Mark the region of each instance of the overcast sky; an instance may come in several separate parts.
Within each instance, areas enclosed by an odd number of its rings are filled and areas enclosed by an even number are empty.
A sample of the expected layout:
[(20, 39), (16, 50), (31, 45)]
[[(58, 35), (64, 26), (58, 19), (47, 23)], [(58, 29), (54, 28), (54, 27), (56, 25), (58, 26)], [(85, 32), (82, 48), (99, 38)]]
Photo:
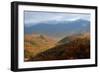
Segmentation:
[(64, 20), (65, 21), (73, 21), (79, 19), (90, 20), (90, 14), (80, 14), (76, 13), (78, 14), (74, 13), (69, 13), (65, 12), (67, 13), (63, 12), (47, 12), (33, 11), (24, 11), (24, 22), (26, 26), (36, 25), (38, 23), (47, 21), (51, 20), (60, 21)]

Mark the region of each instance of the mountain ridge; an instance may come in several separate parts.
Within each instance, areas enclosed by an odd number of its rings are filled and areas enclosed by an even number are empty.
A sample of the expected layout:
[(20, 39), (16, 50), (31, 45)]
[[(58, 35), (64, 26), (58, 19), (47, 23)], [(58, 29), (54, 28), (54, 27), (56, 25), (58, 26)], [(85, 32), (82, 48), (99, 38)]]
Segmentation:
[(37, 33), (49, 36), (54, 37), (59, 37), (57, 38), (64, 37), (64, 35), (68, 35), (72, 33), (88, 32), (90, 31), (90, 22), (86, 20), (79, 19), (79, 20), (71, 22), (59, 21), (60, 22), (55, 21), (51, 22), (53, 21), (39, 23), (30, 27), (23, 26), (25, 27), (24, 32), (27, 34), (31, 34), (34, 33), (32, 32)]
[[(83, 34), (73, 35), (70, 37), (71, 36), (66, 36), (66, 37), (62, 38), (63, 39), (59, 41), (60, 42), (57, 42), (55, 46), (45, 50), (41, 52), (36, 55), (31, 57), (29, 61), (40, 61), (55, 60), (63, 60), (68, 59), (66, 60), (75, 59), (85, 59), (90, 58), (90, 34), (89, 33), (85, 33)], [(70, 38), (68, 43), (64, 42), (67, 41), (68, 39), (65, 38), (68, 37), (66, 38)], [(62, 40), (66, 40), (65, 41), (62, 41)]]

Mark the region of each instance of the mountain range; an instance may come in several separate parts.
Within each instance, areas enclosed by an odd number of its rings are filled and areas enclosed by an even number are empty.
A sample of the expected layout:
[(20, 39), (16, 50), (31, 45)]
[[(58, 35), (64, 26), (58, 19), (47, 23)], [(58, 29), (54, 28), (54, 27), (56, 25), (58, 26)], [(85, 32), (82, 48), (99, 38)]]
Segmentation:
[(69, 21), (61, 20), (62, 21), (58, 20), (60, 21), (52, 20), (46, 21), (37, 23), (35, 24), (31, 24), (31, 26), (26, 26), (25, 24), (24, 29), (25, 34), (32, 34), (33, 32), (37, 34), (40, 34), (49, 36), (59, 38), (65, 37), (67, 35), (75, 33), (76, 34), (77, 33), (90, 32), (90, 21), (82, 19), (78, 19), (73, 21)]

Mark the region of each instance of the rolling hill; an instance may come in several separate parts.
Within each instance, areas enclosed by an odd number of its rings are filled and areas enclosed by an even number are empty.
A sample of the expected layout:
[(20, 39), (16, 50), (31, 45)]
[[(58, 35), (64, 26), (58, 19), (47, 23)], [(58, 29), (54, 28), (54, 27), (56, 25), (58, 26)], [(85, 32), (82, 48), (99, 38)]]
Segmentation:
[(25, 61), (29, 60), (30, 58), (38, 54), (39, 53), (51, 48), (54, 46), (55, 46), (56, 40), (53, 39), (53, 38), (42, 35), (33, 34), (29, 35), (31, 34), (27, 34), (26, 36), (25, 34), (24, 41), (24, 52), (25, 50), (24, 55)]
[[(33, 57), (31, 57), (30, 61), (40, 61), (55, 60), (63, 60), (67, 59), (65, 60), (76, 59), (86, 59), (90, 58), (90, 35), (88, 33), (84, 33), (84, 34), (69, 36), (68, 38), (68, 36), (64, 38), (57, 43), (56, 42), (56, 46), (49, 49), (40, 53), (37, 55)], [(67, 41), (69, 42), (66, 42)]]

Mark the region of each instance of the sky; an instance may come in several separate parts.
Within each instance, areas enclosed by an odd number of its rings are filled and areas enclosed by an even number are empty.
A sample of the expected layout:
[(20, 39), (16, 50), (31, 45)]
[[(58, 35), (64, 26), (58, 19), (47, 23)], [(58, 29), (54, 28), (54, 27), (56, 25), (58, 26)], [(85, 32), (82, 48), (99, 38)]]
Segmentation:
[(90, 14), (88, 14), (80, 13), (82, 14), (78, 13), (74, 13), (60, 12), (51, 12), (37, 11), (24, 11), (24, 20), (25, 26), (37, 25), (36, 24), (38, 23), (52, 20), (59, 21), (63, 21), (61, 20), (66, 21), (74, 21), (80, 19), (88, 20), (89, 22), (90, 18)]

